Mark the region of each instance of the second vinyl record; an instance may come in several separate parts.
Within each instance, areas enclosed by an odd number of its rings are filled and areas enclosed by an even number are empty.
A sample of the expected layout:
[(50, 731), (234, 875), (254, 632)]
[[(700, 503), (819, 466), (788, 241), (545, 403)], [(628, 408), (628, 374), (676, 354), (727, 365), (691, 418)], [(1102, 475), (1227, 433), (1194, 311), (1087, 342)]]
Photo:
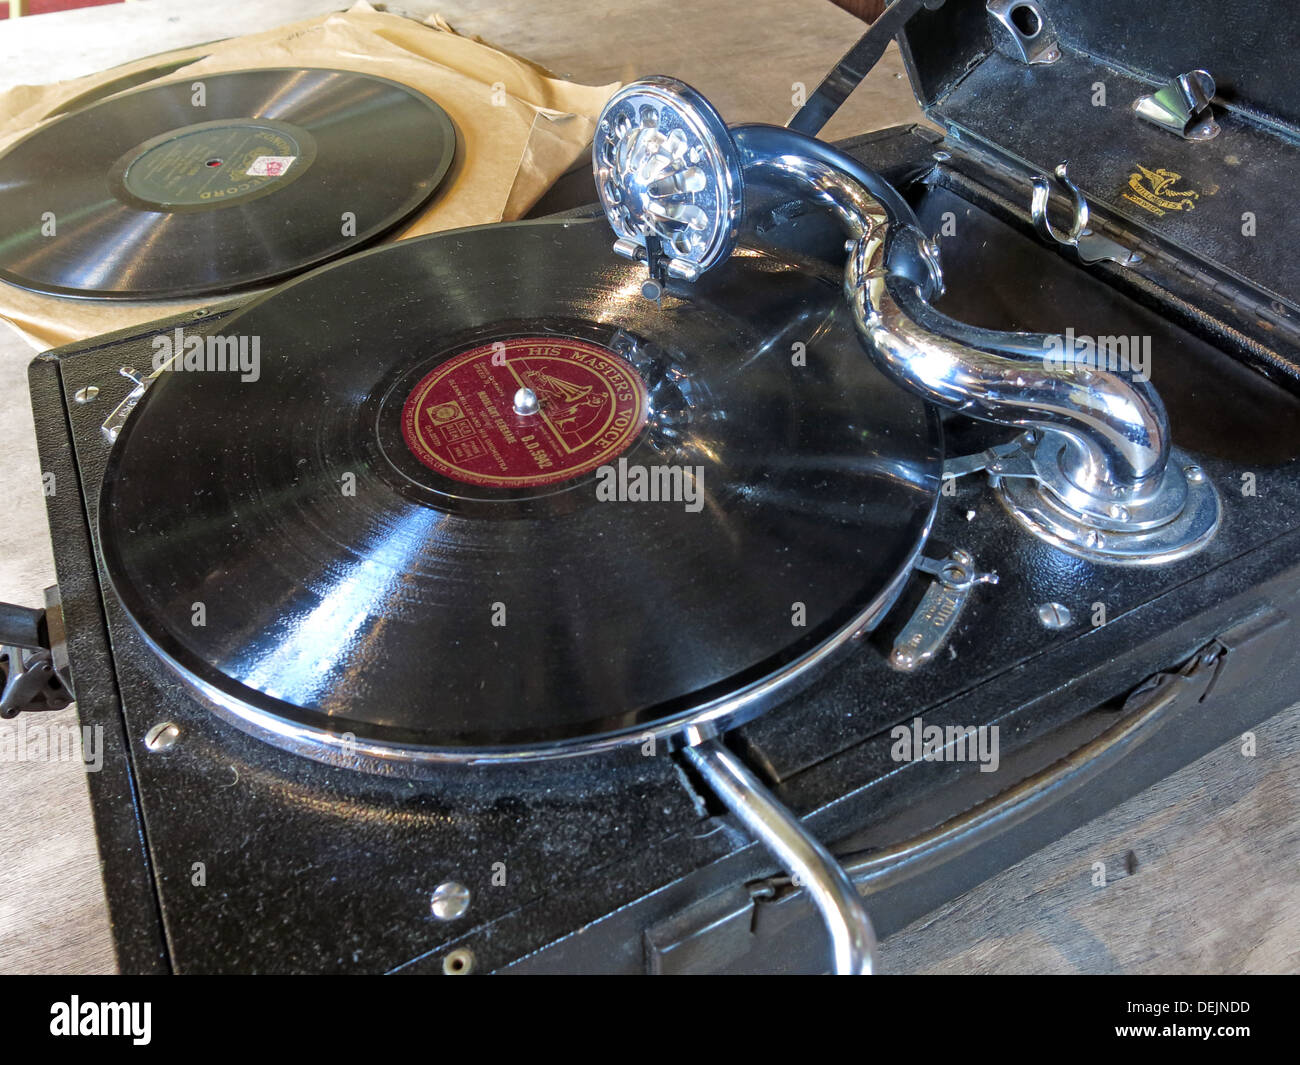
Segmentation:
[(45, 125), (0, 155), (0, 280), (55, 295), (118, 299), (154, 299), (215, 294), (266, 284), (335, 258), (388, 232), (414, 213), (435, 191), (452, 163), (456, 140), (453, 124), (436, 103), (404, 85), (363, 74), (321, 69), (270, 69), (197, 76), (112, 97)]

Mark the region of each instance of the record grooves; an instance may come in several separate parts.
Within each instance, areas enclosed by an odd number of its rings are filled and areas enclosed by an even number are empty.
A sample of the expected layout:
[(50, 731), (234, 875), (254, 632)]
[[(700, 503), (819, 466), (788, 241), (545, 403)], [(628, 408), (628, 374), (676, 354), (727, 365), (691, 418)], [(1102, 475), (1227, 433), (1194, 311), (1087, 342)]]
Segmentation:
[[(110, 580), (140, 630), (182, 676), (245, 728), (310, 754), (332, 747), (414, 761), (536, 756), (611, 744), (707, 715), (751, 715), (881, 615), (912, 566), (936, 504), (941, 450), (937, 420), (924, 403), (898, 394), (863, 356), (831, 273), (798, 272), (771, 252), (738, 256), (736, 269), (658, 305), (641, 297), (637, 268), (611, 256), (602, 223), (560, 221), (485, 228), (377, 248), (278, 288), (229, 320), (224, 330), (261, 336), (262, 372), (252, 384), (232, 374), (163, 373), (129, 420), (110, 457), (98, 529)], [(412, 397), (449, 378), (461, 390), (414, 403), (424, 433), (455, 427), (439, 447), (473, 439), (488, 449), (537, 430), (506, 404), (518, 379), (543, 389), (578, 458), (557, 480), (524, 469), (520, 484), (430, 468), (405, 435)], [(592, 456), (608, 468), (684, 471), (700, 481), (700, 502), (601, 497)], [(183, 477), (156, 477), (158, 463), (186, 455)], [(807, 343), (807, 365), (790, 362), (795, 337)], [(607, 435), (621, 412), (636, 431)], [(564, 441), (549, 439), (547, 455), (558, 465)], [(205, 626), (192, 625), (193, 603), (204, 603)], [(403, 313), (393, 314), (389, 293), (401, 289)], [(502, 461), (535, 462), (523, 448)], [(583, 442), (610, 445), (583, 456)]]

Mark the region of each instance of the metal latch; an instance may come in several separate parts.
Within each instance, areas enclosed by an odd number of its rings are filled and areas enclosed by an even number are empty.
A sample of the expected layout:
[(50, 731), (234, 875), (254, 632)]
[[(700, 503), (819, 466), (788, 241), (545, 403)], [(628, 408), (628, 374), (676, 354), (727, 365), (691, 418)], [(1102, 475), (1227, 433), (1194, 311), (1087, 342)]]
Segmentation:
[(896, 639), (889, 660), (891, 666), (900, 671), (911, 672), (929, 662), (946, 644), (968, 600), (971, 591), (977, 584), (996, 584), (999, 578), (995, 572), (977, 572), (973, 557), (963, 549), (955, 549), (947, 559), (937, 560), (922, 557), (916, 564), (916, 570), (934, 575), (934, 579), (911, 618)]
[[(1087, 201), (1078, 187), (1068, 178), (1068, 163), (1063, 161), (1056, 167), (1052, 176), (1040, 175), (1033, 178), (1030, 214), (1035, 229), (1044, 239), (1073, 249), (1082, 263), (1091, 264), (1100, 261), (1110, 261), (1126, 267), (1135, 265), (1141, 261), (1141, 255), (1088, 227), (1090, 211)], [(1070, 228), (1065, 233), (1058, 230), (1050, 220), (1048, 211), (1053, 185), (1066, 196), (1070, 206)]]
[(170, 360), (147, 376), (142, 375), (132, 367), (122, 367), (119, 371), (120, 375), (133, 382), (134, 387), (128, 394), (113, 410), (102, 424), (101, 432), (107, 442), (111, 444), (115, 442), (127, 418), (145, 395), (146, 391), (161, 373), (171, 365)]
[(997, 47), (1025, 64), (1035, 65), (1055, 63), (1060, 57), (1061, 52), (1055, 35), (1048, 26), (1044, 12), (1036, 0), (988, 0), (986, 8), (990, 21), (990, 32)]
[(1214, 118), (1211, 103), (1216, 90), (1215, 82), (1209, 73), (1201, 68), (1183, 74), (1151, 93), (1138, 98), (1132, 105), (1138, 117), (1189, 140), (1200, 141), (1212, 139), (1220, 133), (1220, 127)]

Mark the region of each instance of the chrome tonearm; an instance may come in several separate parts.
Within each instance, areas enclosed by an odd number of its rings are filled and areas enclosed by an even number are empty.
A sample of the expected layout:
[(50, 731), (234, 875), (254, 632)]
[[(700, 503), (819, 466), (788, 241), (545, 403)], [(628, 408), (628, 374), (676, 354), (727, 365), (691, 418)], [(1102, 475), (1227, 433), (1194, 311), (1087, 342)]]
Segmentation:
[(878, 174), (824, 143), (783, 127), (745, 126), (729, 129), (700, 93), (671, 78), (653, 77), (629, 84), (612, 97), (601, 115), (593, 147), (596, 186), (621, 254), (647, 264), (654, 287), (674, 279), (690, 282), (729, 257), (743, 222), (745, 179), (761, 179), (793, 190), (833, 212), (849, 237), (844, 289), (863, 345), (881, 369), (904, 387), (956, 412), (1023, 430), (1012, 448), (1000, 447), (983, 461), (953, 464), (960, 474), (985, 469), (1005, 507), (1032, 534), (1074, 554), (1102, 563), (1159, 565), (1203, 548), (1219, 526), (1219, 498), (1209, 481), (1170, 444), (1167, 415), (1150, 381), (1094, 365), (1072, 337), (986, 330), (950, 319), (930, 304), (944, 291), (937, 246), (925, 236), (906, 200)]
[[(913, 392), (954, 411), (1023, 430), (1015, 442), (948, 464), (944, 472), (956, 476), (984, 469), (1010, 513), (1033, 534), (1067, 551), (1101, 562), (1150, 565), (1186, 556), (1207, 544), (1219, 524), (1219, 502), (1214, 488), (1170, 446), (1166, 410), (1149, 382), (1087, 365), (1068, 338), (980, 329), (952, 320), (930, 304), (944, 291), (937, 246), (927, 239), (909, 205), (891, 185), (847, 155), (803, 134), (777, 127), (743, 126), (730, 131), (701, 94), (676, 80), (658, 77), (631, 83), (613, 96), (601, 115), (592, 149), (597, 190), (621, 254), (648, 265), (648, 294), (659, 295), (672, 280), (691, 282), (730, 256), (743, 221), (746, 177), (788, 188), (831, 211), (849, 237), (844, 289), (862, 345), (885, 374)], [(806, 878), (830, 937), (836, 972), (870, 972), (874, 942), (869, 920), (856, 891), (822, 846), (712, 737), (700, 736), (684, 755), (751, 833), (782, 863)]]

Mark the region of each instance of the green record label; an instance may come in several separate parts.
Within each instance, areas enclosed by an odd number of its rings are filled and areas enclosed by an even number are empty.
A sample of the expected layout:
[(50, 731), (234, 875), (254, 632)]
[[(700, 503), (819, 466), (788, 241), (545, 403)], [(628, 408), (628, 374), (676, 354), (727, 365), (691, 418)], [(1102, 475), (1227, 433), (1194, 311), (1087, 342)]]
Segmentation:
[(216, 205), (243, 199), (291, 176), (295, 177), (308, 164), (299, 141), (285, 131), (255, 122), (205, 124), (178, 130), (157, 141), (147, 143), (127, 167), (122, 181), (127, 191), (139, 199), (162, 207)]

